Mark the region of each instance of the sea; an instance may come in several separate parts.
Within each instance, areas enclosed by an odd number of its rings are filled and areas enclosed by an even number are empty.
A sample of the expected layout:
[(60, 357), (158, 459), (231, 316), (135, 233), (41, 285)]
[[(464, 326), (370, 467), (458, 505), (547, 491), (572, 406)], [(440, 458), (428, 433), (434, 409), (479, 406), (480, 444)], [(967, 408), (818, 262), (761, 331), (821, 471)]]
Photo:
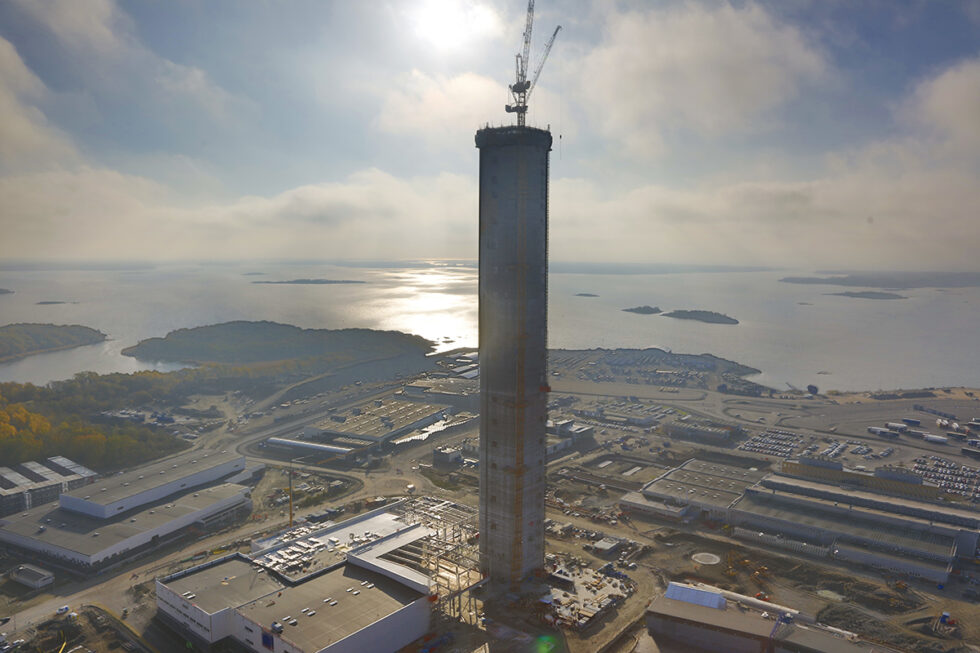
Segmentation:
[[(822, 390), (860, 391), (980, 385), (980, 288), (923, 288), (895, 291), (906, 299), (879, 300), (836, 296), (830, 293), (863, 290), (826, 285), (804, 285), (779, 282), (782, 277), (813, 275), (813, 270), (553, 264), (549, 277), (549, 348), (662, 348), (678, 353), (710, 353), (761, 370), (751, 379), (777, 389), (815, 384)], [(442, 351), (478, 345), (477, 270), (472, 261), (439, 261), (330, 263), (286, 262), (127, 264), (76, 266), (20, 263), (0, 265), (0, 287), (15, 291), (0, 296), (0, 325), (15, 323), (79, 324), (101, 330), (110, 337), (105, 343), (27, 357), (0, 366), (0, 380), (43, 384), (87, 371), (102, 373), (178, 369), (179, 365), (123, 357), (121, 350), (146, 338), (163, 336), (173, 330), (237, 320), (267, 320), (309, 328), (370, 328), (421, 334)], [(724, 325), (625, 312), (621, 309), (643, 305), (656, 306), (663, 310), (696, 309), (724, 313), (739, 320), (739, 325)], [(364, 282), (349, 284), (290, 284), (256, 283), (297, 279), (326, 279)]]

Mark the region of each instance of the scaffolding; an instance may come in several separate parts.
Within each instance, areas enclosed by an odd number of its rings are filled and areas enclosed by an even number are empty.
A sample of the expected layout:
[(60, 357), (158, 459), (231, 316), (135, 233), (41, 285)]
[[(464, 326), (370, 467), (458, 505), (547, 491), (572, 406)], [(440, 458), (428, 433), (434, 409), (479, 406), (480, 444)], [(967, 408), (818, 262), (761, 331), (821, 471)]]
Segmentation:
[(470, 591), (484, 582), (479, 567), (478, 514), (475, 509), (449, 501), (426, 497), (420, 497), (399, 506), (406, 522), (423, 526), (431, 532), (422, 539), (383, 556), (393, 561), (412, 567), (430, 577), (430, 595), (433, 599), (434, 620), (476, 622), (478, 612), (475, 598)]

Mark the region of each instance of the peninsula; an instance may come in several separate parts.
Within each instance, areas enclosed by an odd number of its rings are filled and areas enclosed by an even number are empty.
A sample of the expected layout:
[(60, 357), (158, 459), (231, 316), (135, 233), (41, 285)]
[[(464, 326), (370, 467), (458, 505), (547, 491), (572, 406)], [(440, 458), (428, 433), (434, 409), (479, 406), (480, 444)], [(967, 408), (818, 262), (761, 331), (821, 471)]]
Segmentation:
[(367, 282), (358, 280), (343, 280), (321, 279), (295, 279), (293, 280), (271, 281), (260, 280), (251, 282), (255, 284), (282, 285), (321, 285), (344, 284), (362, 284)]
[(839, 296), (855, 298), (881, 300), (906, 299), (908, 297), (894, 293), (877, 291), (844, 291), (846, 292), (834, 293), (824, 293), (831, 296)]
[(622, 309), (622, 311), (627, 312), (644, 315), (651, 315), (658, 314), (662, 312), (659, 307), (653, 307), (646, 305)]
[(35, 354), (57, 351), (102, 342), (107, 338), (106, 334), (88, 327), (77, 325), (65, 325), (22, 323), (0, 327), (0, 363), (7, 362)]
[(976, 287), (980, 286), (980, 272), (925, 272), (897, 271), (895, 272), (876, 272), (854, 273), (824, 277), (785, 277), (778, 281), (787, 283), (816, 285), (833, 285), (849, 287), (869, 287), (891, 289), (932, 288), (951, 288)]
[(675, 310), (664, 314), (665, 316), (680, 319), (694, 320), (708, 323), (730, 325), (735, 325), (740, 324), (738, 320), (729, 316), (716, 312), (700, 310)]
[(431, 351), (433, 344), (422, 337), (394, 331), (378, 331), (366, 329), (305, 329), (294, 326), (272, 322), (235, 321), (226, 323), (172, 331), (162, 338), (149, 338), (123, 350), (121, 354), (144, 360), (201, 363), (243, 364), (298, 359), (331, 359), (335, 362), (373, 360), (408, 354), (421, 356)]

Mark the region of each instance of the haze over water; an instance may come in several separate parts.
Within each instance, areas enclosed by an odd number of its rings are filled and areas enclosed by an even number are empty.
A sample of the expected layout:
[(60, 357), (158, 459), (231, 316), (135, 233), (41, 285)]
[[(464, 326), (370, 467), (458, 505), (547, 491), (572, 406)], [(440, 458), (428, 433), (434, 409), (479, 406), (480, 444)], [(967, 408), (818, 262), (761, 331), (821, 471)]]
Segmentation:
[[(550, 273), (549, 346), (555, 348), (662, 347), (680, 353), (710, 353), (763, 370), (754, 380), (776, 388), (813, 383), (824, 389), (867, 390), (980, 384), (980, 348), (976, 347), (975, 317), (980, 313), (980, 288), (902, 290), (903, 300), (871, 300), (826, 295), (844, 287), (779, 283), (778, 278), (812, 271), (679, 272), (655, 274)], [(172, 330), (235, 320), (269, 320), (310, 328), (368, 327), (417, 333), (435, 342), (439, 350), (477, 346), (477, 276), (473, 264), (442, 263), (346, 265), (274, 263), (218, 265), (182, 264), (106, 269), (7, 269), (0, 271), (0, 286), (17, 292), (0, 297), (0, 324), (31, 322), (87, 325), (109, 334), (109, 342), (31, 357), (0, 366), (0, 381), (44, 383), (87, 370), (103, 373), (151, 369), (172, 370), (180, 366), (139, 361), (119, 354), (122, 349), (148, 337), (162, 336)], [(728, 326), (627, 313), (620, 309), (640, 305), (716, 311), (738, 318), (740, 325)], [(305, 278), (366, 281), (362, 284), (311, 285), (256, 284), (252, 281), (279, 281)], [(39, 301), (63, 301), (72, 303), (39, 305)], [(579, 297), (576, 293), (593, 293), (599, 297)]]

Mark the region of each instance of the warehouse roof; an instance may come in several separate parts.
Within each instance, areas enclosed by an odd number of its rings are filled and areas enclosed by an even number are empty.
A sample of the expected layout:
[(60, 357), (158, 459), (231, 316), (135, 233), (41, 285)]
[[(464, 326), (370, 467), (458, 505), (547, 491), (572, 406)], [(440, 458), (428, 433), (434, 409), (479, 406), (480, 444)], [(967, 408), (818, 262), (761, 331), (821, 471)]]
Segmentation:
[(744, 482), (750, 485), (756, 482), (766, 476), (768, 472), (759, 470), (755, 468), (747, 468), (696, 459), (691, 459), (683, 464), (678, 468), (690, 472), (695, 472)]
[(216, 466), (240, 459), (244, 468), (244, 456), (230, 451), (206, 453), (198, 451), (176, 456), (122, 473), (98, 479), (92, 483), (63, 494), (99, 505), (105, 505), (124, 499)]
[(246, 487), (236, 484), (223, 484), (145, 506), (141, 510), (108, 520), (93, 517), (60, 508), (55, 504), (50, 504), (0, 519), (0, 540), (5, 532), (87, 556), (94, 556), (111, 546), (183, 516), (203, 510), (216, 503), (247, 491)]
[(781, 627), (774, 632), (775, 620), (778, 616), (775, 612), (766, 613), (730, 602), (723, 608), (701, 605), (689, 601), (671, 599), (663, 595), (654, 600), (647, 609), (647, 613), (674, 621), (681, 621), (698, 626), (709, 623), (712, 628), (751, 637), (761, 642), (769, 641), (771, 633), (779, 644), (777, 648), (792, 650), (833, 651), (837, 653), (869, 653), (875, 649), (870, 643), (850, 640), (818, 626), (795, 623)]
[[(421, 598), (423, 594), (380, 574), (347, 564), (301, 584), (284, 589), (273, 601), (260, 598), (239, 608), (241, 615), (268, 629), (274, 621), (284, 626), (282, 636), (295, 644), (300, 650), (315, 651), (320, 650), (370, 625)], [(298, 623), (294, 626), (284, 620), (289, 616)], [(329, 598), (337, 602), (336, 606), (324, 601)]]
[(209, 614), (213, 614), (227, 608), (234, 608), (281, 590), (284, 586), (274, 575), (236, 555), (209, 567), (202, 567), (197, 570), (164, 583), (171, 590), (185, 597), (188, 601)]
[(742, 488), (733, 491), (729, 491), (710, 487), (702, 481), (698, 483), (681, 482), (674, 473), (667, 478), (662, 477), (653, 481), (645, 486), (642, 491), (644, 496), (659, 498), (667, 498), (682, 504), (694, 503), (722, 508), (726, 508), (739, 498)]
[[(337, 415), (317, 423), (317, 427), (326, 432), (357, 437), (362, 439), (381, 440), (417, 422), (433, 416), (446, 410), (445, 406), (389, 398), (385, 398), (380, 405), (366, 404), (357, 407), (343, 415)], [(337, 421), (342, 416), (343, 421)]]
[[(926, 531), (931, 528), (929, 522), (912, 517), (899, 516), (907, 523), (907, 527), (871, 522), (869, 517), (880, 512), (861, 507), (851, 508), (848, 514), (853, 515), (853, 519), (842, 518), (842, 514), (833, 510), (834, 502), (806, 497), (793, 497), (793, 499), (805, 499), (805, 504), (794, 503), (777, 493), (765, 493), (747, 492), (731, 509), (741, 511), (767, 518), (789, 522), (806, 527), (820, 529), (827, 532), (871, 540), (885, 544), (945, 557), (952, 554), (954, 540), (952, 536)], [(894, 520), (897, 516), (892, 513), (883, 513)], [(923, 530), (913, 530), (917, 526)]]
[(802, 490), (812, 490), (826, 492), (837, 492), (855, 499), (894, 506), (896, 510), (909, 509), (929, 512), (936, 521), (945, 521), (942, 516), (950, 516), (967, 524), (974, 529), (980, 528), (980, 512), (954, 505), (933, 503), (857, 489), (850, 487), (846, 489), (834, 484), (824, 483), (778, 474), (769, 474), (762, 481), (762, 485), (777, 484), (784, 487)]

